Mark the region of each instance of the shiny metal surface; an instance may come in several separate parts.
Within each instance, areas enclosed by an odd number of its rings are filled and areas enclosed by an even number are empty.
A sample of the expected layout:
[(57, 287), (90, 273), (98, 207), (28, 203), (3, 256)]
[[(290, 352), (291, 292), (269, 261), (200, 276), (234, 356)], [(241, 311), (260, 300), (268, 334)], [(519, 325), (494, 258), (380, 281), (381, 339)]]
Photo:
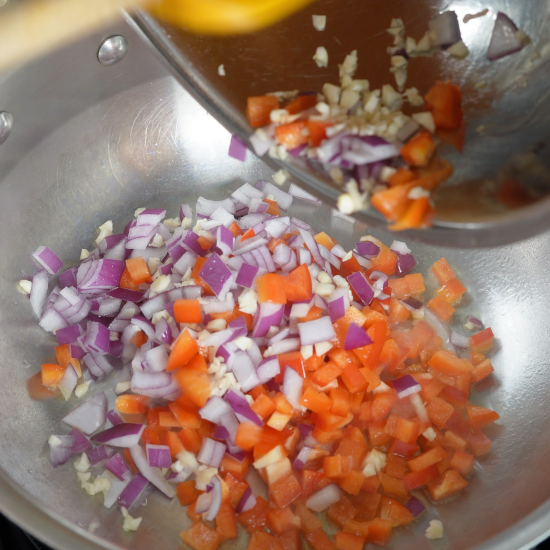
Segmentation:
[(124, 36), (113, 36), (106, 39), (101, 45), (97, 53), (98, 60), (102, 65), (107, 66), (114, 65), (123, 59), (126, 55), (128, 51), (128, 42)]
[[(16, 121), (11, 137), (0, 149), (0, 218), (2, 222), (0, 285), (0, 510), (46, 543), (61, 550), (166, 550), (181, 547), (178, 534), (188, 526), (187, 517), (177, 501), (169, 503), (157, 492), (148, 496), (148, 505), (134, 513), (144, 518), (137, 534), (123, 533), (121, 513), (105, 509), (99, 496), (91, 498), (81, 491), (71, 463), (54, 470), (50, 465), (45, 444), (49, 435), (60, 432), (60, 418), (77, 402), (33, 401), (28, 399), (26, 381), (52, 353), (53, 337), (44, 333), (33, 318), (27, 298), (15, 292), (16, 281), (34, 272), (28, 255), (43, 243), (56, 251), (68, 265), (95, 238), (97, 225), (112, 218), (118, 231), (138, 206), (167, 207), (172, 217), (182, 202), (193, 203), (199, 195), (218, 199), (244, 182), (270, 177), (271, 169), (250, 155), (244, 164), (226, 156), (230, 135), (163, 69), (128, 27), (122, 23), (3, 78), (0, 83), (3, 107), (13, 114)], [(476, 474), (464, 495), (430, 510), (430, 518), (441, 517), (447, 538), (433, 544), (423, 536), (428, 517), (410, 529), (398, 530), (389, 548), (416, 550), (514, 550), (530, 547), (550, 530), (550, 397), (549, 341), (550, 311), (547, 306), (550, 286), (546, 273), (550, 251), (550, 232), (520, 243), (481, 251), (414, 245), (422, 271), (444, 254), (470, 291), (464, 306), (459, 310), (458, 322), (469, 314), (479, 316), (498, 334), (498, 351), (495, 356), (496, 380), (475, 390), (474, 402), (491, 406), (501, 414), (501, 421), (488, 432), (493, 441), (493, 452), (476, 463)], [(291, 213), (334, 235), (345, 246), (350, 247), (366, 230), (364, 225), (331, 218), (329, 208), (295, 204)], [(116, 33), (126, 36), (131, 47), (123, 62), (107, 68), (96, 62), (97, 44)], [(243, 533), (224, 548), (234, 550), (246, 548)], [(390, 243), (394, 236), (375, 230), (377, 236)]]
[[(231, 131), (246, 139), (251, 132), (244, 115), (247, 96), (279, 90), (320, 90), (325, 82), (338, 83), (338, 65), (351, 50), (358, 49), (359, 67), (355, 78), (368, 78), (373, 89), (394, 81), (386, 48), (392, 44), (392, 38), (385, 30), (395, 16), (404, 19), (406, 35), (419, 39), (424, 33), (431, 17), (446, 10), (454, 10), (458, 13), (463, 39), (471, 53), (464, 61), (458, 61), (441, 51), (432, 58), (413, 58), (409, 62), (407, 86), (415, 86), (424, 94), (437, 78), (459, 84), (463, 93), (467, 126), (466, 147), (461, 155), (449, 148), (444, 152), (455, 167), (455, 175), (434, 197), (438, 210), (434, 228), (423, 232), (410, 232), (407, 237), (434, 243), (459, 246), (491, 246), (519, 240), (535, 234), (550, 226), (550, 177), (547, 171), (550, 105), (548, 26), (550, 5), (546, 0), (487, 0), (431, 0), (382, 2), (375, 0), (317, 0), (311, 6), (270, 28), (250, 35), (234, 37), (213, 37), (195, 36), (157, 22), (144, 13), (134, 16), (135, 23), (168, 62), (189, 91)], [(533, 40), (522, 52), (495, 62), (488, 62), (486, 53), (497, 11), (505, 11)], [(495, 190), (511, 177), (510, 170), (520, 164), (516, 156), (537, 150), (545, 176), (533, 178), (530, 170), (514, 171), (514, 180), (522, 183), (541, 200), (528, 206), (517, 208), (504, 205)], [(291, 160), (289, 171), (302, 180), (304, 187), (333, 205), (340, 191), (329, 179), (320, 176), (301, 160)], [(329, 67), (321, 70), (312, 60), (316, 47), (322, 45), (328, 49)], [(357, 218), (376, 227), (385, 223), (375, 210), (357, 213)], [(324, 32), (315, 31), (311, 21), (312, 14), (327, 14), (327, 26)], [(489, 7), (489, 15), (463, 23), (463, 15), (476, 13)], [(220, 77), (216, 69), (223, 63), (227, 76)], [(269, 165), (281, 167), (281, 162), (267, 158)]]
[(11, 132), (13, 124), (13, 119), (12, 115), (8, 112), (0, 112), (0, 144), (4, 143), (9, 136)]

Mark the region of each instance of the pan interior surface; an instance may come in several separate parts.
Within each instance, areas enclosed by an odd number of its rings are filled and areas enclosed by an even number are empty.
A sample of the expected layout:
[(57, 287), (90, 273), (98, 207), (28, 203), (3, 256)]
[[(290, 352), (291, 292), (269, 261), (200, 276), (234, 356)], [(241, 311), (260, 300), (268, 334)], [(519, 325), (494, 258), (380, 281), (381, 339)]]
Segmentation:
[[(16, 522), (55, 548), (166, 550), (179, 547), (179, 534), (189, 522), (177, 499), (170, 503), (159, 493), (150, 493), (147, 504), (132, 513), (144, 519), (136, 535), (123, 533), (121, 513), (103, 508), (101, 496), (89, 497), (80, 488), (71, 462), (54, 470), (48, 459), (46, 441), (51, 434), (65, 433), (59, 419), (78, 403), (73, 396), (68, 402), (29, 400), (26, 382), (53, 353), (54, 337), (39, 329), (26, 297), (15, 292), (16, 281), (35, 272), (28, 256), (40, 245), (48, 245), (70, 266), (82, 248), (90, 248), (99, 225), (112, 218), (117, 233), (138, 207), (167, 207), (169, 216), (175, 216), (181, 202), (193, 205), (200, 195), (217, 200), (244, 183), (271, 178), (272, 170), (249, 153), (243, 164), (227, 156), (230, 135), (162, 68), (126, 24), (121, 24), (4, 78), (0, 83), (1, 108), (14, 116), (12, 135), (0, 148), (0, 216), (3, 237), (0, 241), (0, 373), (0, 416), (0, 509)], [(510, 550), (526, 546), (544, 535), (548, 527), (550, 487), (549, 364), (550, 284), (546, 275), (550, 250), (549, 232), (511, 246), (478, 250), (411, 245), (423, 274), (433, 261), (445, 255), (469, 291), (465, 304), (458, 310), (457, 321), (464, 322), (468, 314), (477, 316), (498, 335), (494, 381), (475, 389), (473, 402), (498, 410), (501, 420), (487, 432), (493, 441), (493, 452), (476, 462), (476, 473), (463, 496), (429, 510), (428, 516), (410, 529), (397, 530), (389, 548), (465, 550), (476, 547)], [(332, 217), (328, 206), (314, 207), (295, 201), (290, 213), (331, 234), (348, 249), (370, 229)], [(113, 34), (122, 34), (129, 40), (129, 54), (117, 65), (105, 68), (97, 62), (96, 51), (103, 39)], [(444, 523), (445, 539), (434, 544), (423, 537), (428, 520), (438, 516)], [(225, 544), (228, 550), (246, 547), (243, 532), (238, 540)], [(395, 237), (377, 229), (374, 234), (389, 244)], [(90, 395), (103, 388), (98, 384)]]

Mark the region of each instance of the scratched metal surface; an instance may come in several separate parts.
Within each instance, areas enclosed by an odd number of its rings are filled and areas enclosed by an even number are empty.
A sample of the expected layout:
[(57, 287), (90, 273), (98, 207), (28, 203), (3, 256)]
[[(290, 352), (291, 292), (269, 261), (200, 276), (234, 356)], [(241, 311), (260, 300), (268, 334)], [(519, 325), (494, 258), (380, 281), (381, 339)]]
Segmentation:
[[(112, 218), (118, 231), (138, 206), (167, 207), (173, 216), (181, 202), (194, 202), (199, 194), (218, 199), (245, 181), (269, 178), (271, 169), (251, 155), (244, 164), (226, 156), (230, 135), (162, 69), (125, 23), (116, 26), (3, 78), (0, 84), (0, 106), (14, 115), (14, 131), (0, 149), (0, 214), (2, 237), (0, 244), (0, 437), (0, 510), (55, 549), (166, 550), (179, 547), (179, 532), (188, 527), (187, 519), (177, 500), (170, 503), (155, 492), (148, 497), (149, 505), (134, 512), (145, 519), (136, 535), (123, 533), (121, 513), (103, 508), (101, 497), (90, 498), (80, 490), (71, 464), (52, 470), (44, 446), (49, 435), (61, 432), (59, 420), (77, 401), (30, 401), (25, 382), (52, 353), (53, 339), (37, 327), (26, 298), (15, 292), (15, 281), (34, 272), (28, 255), (41, 244), (51, 246), (68, 265), (95, 238), (97, 225)], [(462, 497), (429, 509), (429, 516), (410, 529), (398, 530), (389, 548), (467, 550), (514, 550), (531, 545), (546, 534), (550, 525), (550, 448), (548, 387), (550, 380), (548, 353), (550, 314), (546, 304), (550, 289), (546, 274), (550, 249), (549, 232), (520, 244), (480, 251), (414, 245), (422, 272), (435, 260), (445, 254), (471, 292), (458, 320), (473, 313), (494, 329), (499, 338), (495, 381), (475, 390), (474, 402), (499, 410), (502, 420), (488, 432), (494, 442), (493, 453), (476, 463), (476, 475)], [(331, 217), (328, 206), (316, 207), (296, 204), (291, 213), (334, 235), (345, 246), (350, 247), (367, 229), (358, 222), (353, 225)], [(105, 68), (96, 63), (95, 53), (103, 38), (121, 32), (130, 42), (130, 53), (120, 64)], [(431, 544), (423, 535), (427, 521), (437, 516), (444, 520), (446, 539)], [(246, 548), (246, 537), (241, 530), (239, 539), (226, 545), (228, 550)], [(379, 230), (375, 234), (389, 243), (393, 237)]]
[[(550, 59), (547, 55), (533, 63), (530, 57), (543, 51), (548, 42), (550, 3), (545, 0), (485, 0), (393, 0), (386, 2), (378, 0), (318, 0), (307, 8), (274, 26), (251, 35), (235, 37), (209, 37), (195, 36), (161, 24), (142, 13), (134, 18), (136, 24), (168, 61), (185, 86), (230, 130), (246, 138), (252, 132), (244, 117), (246, 97), (277, 90), (320, 90), (325, 82), (338, 83), (338, 65), (350, 51), (357, 49), (359, 58), (357, 77), (370, 79), (371, 89), (393, 82), (386, 48), (392, 44), (392, 37), (385, 31), (393, 17), (403, 18), (407, 35), (419, 39), (427, 29), (427, 21), (436, 14), (451, 8), (458, 13), (463, 38), (471, 53), (464, 61), (458, 61), (441, 52), (430, 58), (410, 59), (408, 86), (414, 85), (424, 94), (436, 79), (450, 79), (463, 90), (467, 126), (466, 148), (461, 155), (449, 148), (444, 151), (455, 167), (454, 177), (433, 197), (439, 210), (434, 229), (422, 232), (410, 232), (407, 237), (445, 245), (476, 246), (503, 244), (535, 234), (550, 225), (549, 175), (534, 179), (524, 170), (513, 174), (530, 189), (537, 188), (538, 196), (546, 198), (527, 208), (509, 210), (495, 199), (495, 183), (503, 178), (502, 171), (516, 154), (537, 150), (547, 169), (550, 104), (548, 75)], [(485, 58), (497, 11), (506, 12), (533, 40), (521, 53), (492, 63)], [(340, 190), (298, 158), (290, 161), (289, 170), (302, 180), (304, 186), (328, 203), (334, 203)], [(312, 60), (316, 47), (322, 45), (328, 49), (329, 68), (318, 68)], [(377, 227), (383, 223), (379, 214), (371, 209), (356, 216), (363, 221)], [(320, 33), (312, 27), (311, 14), (327, 14), (327, 29)], [(463, 24), (463, 15), (476, 13), (486, 8), (490, 10), (488, 15)], [(216, 69), (223, 63), (227, 77), (220, 77)], [(483, 89), (474, 87), (479, 81), (488, 83)], [(483, 136), (475, 130), (481, 126), (486, 127)], [(274, 167), (281, 163), (267, 159)]]

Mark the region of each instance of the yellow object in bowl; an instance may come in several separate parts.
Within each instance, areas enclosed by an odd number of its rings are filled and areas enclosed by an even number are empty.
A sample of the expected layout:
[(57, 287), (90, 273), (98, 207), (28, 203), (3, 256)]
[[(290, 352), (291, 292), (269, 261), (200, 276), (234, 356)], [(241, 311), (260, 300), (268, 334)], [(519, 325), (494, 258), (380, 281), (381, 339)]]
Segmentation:
[(151, 14), (171, 24), (196, 33), (207, 34), (226, 35), (253, 32), (273, 24), (311, 3), (314, 0), (156, 0), (147, 6)]

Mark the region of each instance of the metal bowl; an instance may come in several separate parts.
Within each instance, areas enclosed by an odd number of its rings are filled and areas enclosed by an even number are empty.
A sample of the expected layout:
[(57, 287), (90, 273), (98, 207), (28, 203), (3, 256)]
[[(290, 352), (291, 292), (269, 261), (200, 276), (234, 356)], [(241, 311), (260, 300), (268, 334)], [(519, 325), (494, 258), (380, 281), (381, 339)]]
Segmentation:
[[(26, 298), (15, 291), (16, 280), (34, 273), (28, 255), (40, 245), (49, 245), (70, 265), (83, 247), (89, 247), (98, 225), (111, 218), (118, 230), (138, 206), (166, 207), (173, 216), (181, 202), (193, 203), (199, 195), (219, 199), (244, 182), (270, 177), (271, 169), (250, 154), (244, 164), (226, 156), (230, 135), (165, 70), (124, 22), (4, 77), (0, 82), (0, 109), (13, 115), (12, 132), (0, 147), (0, 214), (2, 238), (0, 242), (0, 404), (0, 509), (10, 518), (52, 547), (62, 550), (97, 550), (101, 549), (166, 550), (180, 546), (179, 533), (189, 525), (182, 506), (152, 492), (147, 505), (134, 513), (145, 518), (136, 535), (124, 533), (120, 511), (104, 509), (101, 497), (88, 497), (79, 487), (72, 464), (52, 469), (45, 446), (49, 435), (60, 432), (60, 419), (77, 401), (32, 401), (27, 394), (27, 380), (52, 353), (53, 338), (38, 327)], [(528, 547), (545, 537), (550, 527), (550, 449), (548, 385), (550, 381), (548, 328), (550, 285), (546, 276), (550, 251), (550, 234), (545, 233), (517, 245), (481, 250), (455, 249), (414, 245), (423, 273), (433, 260), (445, 255), (469, 290), (467, 301), (456, 316), (462, 322), (467, 314), (479, 315), (498, 337), (494, 381), (475, 389), (473, 401), (497, 409), (502, 419), (488, 432), (494, 443), (492, 453), (476, 462), (476, 473), (464, 494), (429, 510), (429, 518), (440, 517), (445, 525), (445, 540), (432, 544), (423, 536), (428, 517), (411, 528), (398, 530), (389, 547), (417, 550), (434, 548), (515, 550)], [(347, 248), (368, 230), (360, 222), (353, 224), (330, 216), (330, 208), (295, 205), (291, 213), (332, 234)], [(128, 53), (120, 62), (105, 67), (97, 61), (98, 46), (111, 35), (123, 35), (129, 43)], [(229, 549), (246, 548), (245, 534), (225, 546)], [(374, 234), (389, 243), (393, 236), (378, 230)]]
[[(414, 86), (424, 95), (436, 79), (450, 80), (462, 90), (466, 122), (466, 143), (462, 155), (447, 145), (442, 151), (455, 167), (454, 176), (433, 195), (437, 212), (433, 227), (428, 230), (408, 232), (406, 237), (448, 246), (492, 246), (516, 241), (534, 235), (550, 226), (550, 168), (548, 161), (550, 98), (547, 74), (550, 67), (547, 26), (550, 14), (550, 4), (545, 0), (516, 1), (512, 0), (394, 0), (388, 3), (377, 0), (317, 0), (305, 9), (272, 27), (250, 35), (231, 37), (196, 36), (157, 21), (143, 12), (135, 16), (134, 22), (168, 62), (195, 97), (228, 128), (245, 139), (253, 132), (244, 116), (247, 96), (282, 90), (320, 91), (325, 82), (339, 84), (338, 66), (353, 49), (358, 51), (357, 78), (370, 80), (371, 89), (378, 89), (385, 84), (395, 84), (387, 48), (392, 45), (392, 37), (385, 31), (393, 18), (403, 18), (406, 35), (419, 39), (427, 29), (429, 20), (443, 11), (454, 10), (458, 15), (463, 39), (471, 53), (460, 62), (441, 51), (433, 57), (409, 59), (407, 87)], [(488, 61), (486, 54), (497, 11), (505, 12), (532, 40), (522, 52), (494, 62)], [(342, 188), (300, 158), (282, 162), (265, 156), (265, 161), (277, 168), (286, 167), (309, 191), (333, 206)], [(503, 201), (499, 192), (502, 184), (511, 181), (522, 184), (534, 202), (526, 206)], [(355, 214), (360, 219), (376, 228), (386, 224), (381, 215), (372, 208)], [(328, 68), (318, 68), (312, 59), (317, 46), (325, 46), (329, 56)], [(326, 31), (318, 32), (312, 26), (312, 14), (327, 15)], [(464, 16), (487, 9), (486, 16), (463, 22)], [(220, 63), (224, 65), (226, 76), (217, 75)]]

